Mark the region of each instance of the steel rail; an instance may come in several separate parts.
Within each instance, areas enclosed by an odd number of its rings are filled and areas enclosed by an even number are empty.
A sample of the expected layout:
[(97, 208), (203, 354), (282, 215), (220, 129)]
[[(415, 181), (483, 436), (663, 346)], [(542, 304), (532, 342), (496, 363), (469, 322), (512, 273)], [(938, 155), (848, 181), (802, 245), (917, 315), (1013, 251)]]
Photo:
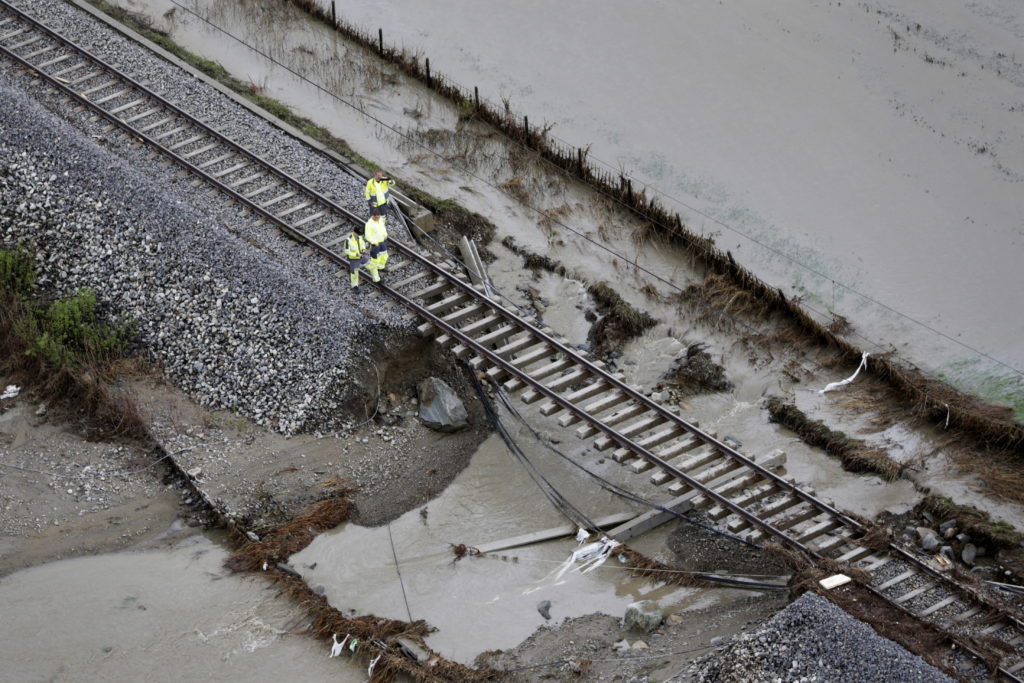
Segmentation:
[[(482, 301), (508, 321), (571, 359), (591, 374), (719, 451), (758, 473), (795, 497), (830, 515), (852, 529), (863, 532), (863, 525), (823, 501), (791, 484), (633, 389), (576, 352), (495, 301), (484, 296), (467, 282), (428, 260), (417, 251), (396, 240), (392, 240), (398, 251), (445, 279), (453, 286)], [(403, 294), (381, 283), (377, 286), (438, 328), (443, 329), (478, 354), (590, 424), (621, 446), (650, 461), (695, 490), (788, 545), (816, 557), (821, 556), (690, 477), (597, 418), (589, 414), (522, 370), (511, 364)], [(347, 261), (323, 244), (292, 227), (288, 223), (155, 140), (10, 50), (0, 46), (8, 57), (45, 80), (54, 87), (136, 138), (152, 146), (190, 173), (196, 174), (297, 241), (308, 245), (338, 265), (347, 265)], [(240, 146), (146, 87), (6, 2), (0, 1), (7, 10), (60, 43), (83, 55), (97, 65), (120, 78), (223, 145), (253, 160), (273, 177), (300, 190), (353, 223), (362, 224), (362, 219), (253, 153)], [(890, 549), (910, 563), (968, 596), (969, 601), (1000, 609), (968, 589), (937, 571), (895, 544), (890, 544)], [(1024, 628), (1020, 619), (1013, 615), (1004, 615), (1015, 627)], [(1014, 681), (1022, 680), (1000, 668), (999, 673)], [(984, 660), (966, 644), (961, 644), (964, 650)], [(868, 586), (870, 590), (892, 604), (883, 594)], [(895, 605), (910, 616), (915, 615), (901, 606)]]
[[(484, 346), (456, 327), (409, 297), (383, 283), (374, 283), (377, 288), (393, 297), (426, 320), (459, 340), (495, 366), (501, 368), (603, 432), (622, 446), (655, 463), (695, 490), (708, 497), (785, 543), (820, 560), (821, 555), (792, 539), (784, 532), (776, 529), (750, 512), (680, 471), (628, 437), (618, 433), (615, 429), (571, 402), (558, 392), (550, 389), (541, 382)], [(986, 658), (966, 639), (948, 631), (947, 636), (967, 654), (985, 664)], [(872, 593), (914, 620), (921, 620), (905, 607), (891, 600), (880, 591), (869, 585), (863, 585)], [(1024, 683), (1021, 678), (999, 666), (995, 672), (1014, 682)], [(975, 600), (984, 603), (978, 596), (968, 593)], [(954, 581), (953, 586), (959, 590), (965, 589)]]

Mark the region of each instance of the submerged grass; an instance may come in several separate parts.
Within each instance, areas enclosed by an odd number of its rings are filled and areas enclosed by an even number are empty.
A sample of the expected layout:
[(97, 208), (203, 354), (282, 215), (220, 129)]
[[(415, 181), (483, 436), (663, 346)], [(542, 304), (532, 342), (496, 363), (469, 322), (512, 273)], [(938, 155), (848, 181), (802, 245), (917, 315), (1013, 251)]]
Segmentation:
[(839, 458), (844, 468), (848, 471), (859, 473), (875, 473), (890, 481), (899, 478), (905, 467), (891, 458), (883, 451), (870, 447), (862, 440), (851, 438), (842, 432), (829, 429), (824, 423), (811, 419), (794, 405), (776, 397), (769, 397), (765, 402), (771, 421), (785, 426), (797, 433), (804, 442), (823, 449), (827, 453)]

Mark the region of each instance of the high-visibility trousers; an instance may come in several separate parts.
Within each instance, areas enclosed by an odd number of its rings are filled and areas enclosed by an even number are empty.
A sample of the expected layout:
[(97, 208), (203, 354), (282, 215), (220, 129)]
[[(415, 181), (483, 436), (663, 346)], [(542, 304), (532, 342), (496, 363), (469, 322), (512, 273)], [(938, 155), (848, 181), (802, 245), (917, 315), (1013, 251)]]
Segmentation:
[(387, 239), (375, 244), (371, 244), (370, 249), (370, 261), (375, 263), (376, 267), (380, 269), (385, 269), (388, 258), (388, 240)]

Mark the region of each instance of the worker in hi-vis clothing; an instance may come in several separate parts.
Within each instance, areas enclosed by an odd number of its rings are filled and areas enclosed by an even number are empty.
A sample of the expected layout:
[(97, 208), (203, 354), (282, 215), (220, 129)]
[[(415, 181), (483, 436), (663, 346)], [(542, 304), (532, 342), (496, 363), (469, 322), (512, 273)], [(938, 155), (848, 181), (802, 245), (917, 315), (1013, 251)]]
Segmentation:
[(348, 236), (345, 242), (344, 252), (348, 259), (348, 264), (350, 275), (351, 287), (356, 288), (359, 284), (359, 267), (365, 264), (374, 281), (380, 280), (377, 270), (376, 263), (365, 255), (368, 249), (367, 243), (361, 233), (354, 229)]
[(386, 211), (389, 200), (389, 190), (394, 184), (394, 180), (384, 175), (382, 171), (378, 170), (371, 179), (367, 182), (364, 195), (371, 213), (371, 215), (374, 209), (379, 209), (382, 213)]
[[(376, 276), (376, 269), (385, 270), (388, 257), (388, 248), (386, 224), (386, 220), (379, 209), (374, 209), (370, 218), (364, 226), (365, 239), (370, 244), (370, 256), (369, 261), (375, 270), (370, 272)], [(374, 282), (379, 280), (375, 277)]]

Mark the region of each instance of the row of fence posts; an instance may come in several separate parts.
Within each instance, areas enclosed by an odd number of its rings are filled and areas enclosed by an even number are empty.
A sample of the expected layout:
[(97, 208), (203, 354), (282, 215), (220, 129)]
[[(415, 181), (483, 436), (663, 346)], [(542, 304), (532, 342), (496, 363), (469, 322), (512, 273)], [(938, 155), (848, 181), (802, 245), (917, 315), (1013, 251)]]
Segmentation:
[[(633, 199), (633, 192), (630, 179), (621, 174), (619, 176), (620, 192), (624, 192), (631, 203)], [(584, 152), (583, 148), (577, 148), (577, 171), (581, 178), (584, 174)], [(383, 29), (378, 27), (378, 53), (382, 58), (384, 55)], [(433, 87), (429, 57), (425, 58), (425, 73), (428, 86)], [(338, 24), (337, 17), (336, 0), (331, 0), (331, 17), (333, 26), (337, 28)], [(479, 89), (474, 85), (474, 105), (476, 110), (480, 109)], [(528, 117), (524, 115), (524, 131), (528, 141), (530, 138), (530, 129)]]

